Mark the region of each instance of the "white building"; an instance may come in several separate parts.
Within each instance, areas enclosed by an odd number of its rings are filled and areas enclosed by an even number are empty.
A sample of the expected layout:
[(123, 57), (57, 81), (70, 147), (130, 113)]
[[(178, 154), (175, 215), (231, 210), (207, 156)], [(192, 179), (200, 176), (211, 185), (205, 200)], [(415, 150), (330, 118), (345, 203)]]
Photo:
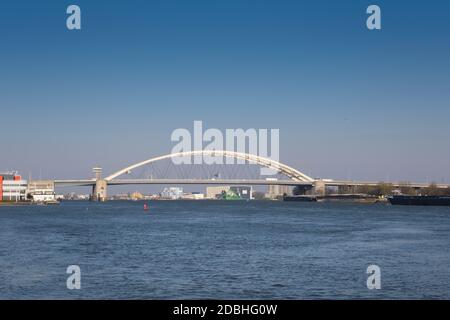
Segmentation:
[(17, 174), (17, 172), (9, 172), (5, 173), (0, 173), (0, 201), (22, 201), (26, 200), (27, 181), (22, 179), (20, 175)]
[(3, 181), (2, 188), (2, 200), (5, 201), (21, 201), (26, 200), (27, 181), (25, 180), (5, 180), (7, 181)]
[(31, 198), (33, 202), (52, 202), (56, 201), (55, 191), (54, 186), (54, 182), (50, 180), (35, 180), (35, 181), (29, 181), (27, 193)]
[(180, 199), (183, 195), (183, 188), (177, 187), (171, 187), (169, 188), (164, 188), (162, 192), (161, 193), (161, 197), (162, 199), (175, 200)]

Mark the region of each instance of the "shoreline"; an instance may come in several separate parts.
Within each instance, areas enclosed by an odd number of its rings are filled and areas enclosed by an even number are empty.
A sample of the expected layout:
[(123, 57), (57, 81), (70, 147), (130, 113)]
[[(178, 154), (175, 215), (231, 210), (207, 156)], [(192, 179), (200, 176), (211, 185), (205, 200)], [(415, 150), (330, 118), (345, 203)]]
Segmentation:
[(0, 204), (0, 206), (22, 206), (29, 205), (34, 204), (30, 202), (18, 201), (20, 202), (11, 201), (13, 202), (5, 201), (1, 201)]

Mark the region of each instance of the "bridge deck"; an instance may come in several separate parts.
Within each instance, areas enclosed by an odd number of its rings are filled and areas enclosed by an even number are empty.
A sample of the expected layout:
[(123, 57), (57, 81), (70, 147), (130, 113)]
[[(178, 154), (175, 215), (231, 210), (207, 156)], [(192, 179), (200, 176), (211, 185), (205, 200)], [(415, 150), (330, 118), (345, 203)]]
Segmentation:
[[(312, 186), (315, 182), (308, 182), (288, 180), (263, 180), (225, 179), (154, 179), (115, 179), (107, 182), (109, 185), (138, 185), (142, 184), (155, 185), (279, 185), (294, 186), (301, 185)], [(381, 182), (361, 181), (329, 180), (322, 180), (321, 182), (328, 186), (376, 186)], [(88, 180), (55, 180), (55, 185), (64, 186), (95, 186), (96, 181), (92, 179)], [(414, 188), (421, 188), (428, 187), (429, 183), (411, 183), (407, 186)], [(441, 188), (450, 188), (450, 185), (446, 184), (437, 184), (436, 187)], [(397, 183), (391, 183), (395, 188), (406, 184), (402, 183)]]

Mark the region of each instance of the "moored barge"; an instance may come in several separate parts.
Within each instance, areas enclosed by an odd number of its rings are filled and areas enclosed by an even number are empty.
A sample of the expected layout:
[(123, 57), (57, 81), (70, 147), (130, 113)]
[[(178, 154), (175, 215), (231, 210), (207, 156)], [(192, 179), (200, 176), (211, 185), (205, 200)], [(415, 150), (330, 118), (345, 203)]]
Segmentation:
[(389, 202), (393, 205), (407, 205), (428, 206), (450, 206), (450, 196), (417, 196), (397, 195), (388, 198)]

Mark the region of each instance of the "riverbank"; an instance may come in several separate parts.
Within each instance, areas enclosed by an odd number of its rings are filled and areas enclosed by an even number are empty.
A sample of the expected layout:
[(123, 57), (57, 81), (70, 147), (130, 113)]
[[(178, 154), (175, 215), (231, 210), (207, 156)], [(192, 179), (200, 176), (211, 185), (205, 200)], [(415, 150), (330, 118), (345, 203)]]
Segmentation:
[(23, 201), (1, 201), (0, 204), (0, 206), (17, 206), (36, 205), (52, 205), (59, 204), (59, 201), (53, 201), (41, 202)]
[(20, 206), (33, 204), (31, 202), (27, 201), (17, 201), (19, 202), (13, 201), (0, 201), (0, 206)]

